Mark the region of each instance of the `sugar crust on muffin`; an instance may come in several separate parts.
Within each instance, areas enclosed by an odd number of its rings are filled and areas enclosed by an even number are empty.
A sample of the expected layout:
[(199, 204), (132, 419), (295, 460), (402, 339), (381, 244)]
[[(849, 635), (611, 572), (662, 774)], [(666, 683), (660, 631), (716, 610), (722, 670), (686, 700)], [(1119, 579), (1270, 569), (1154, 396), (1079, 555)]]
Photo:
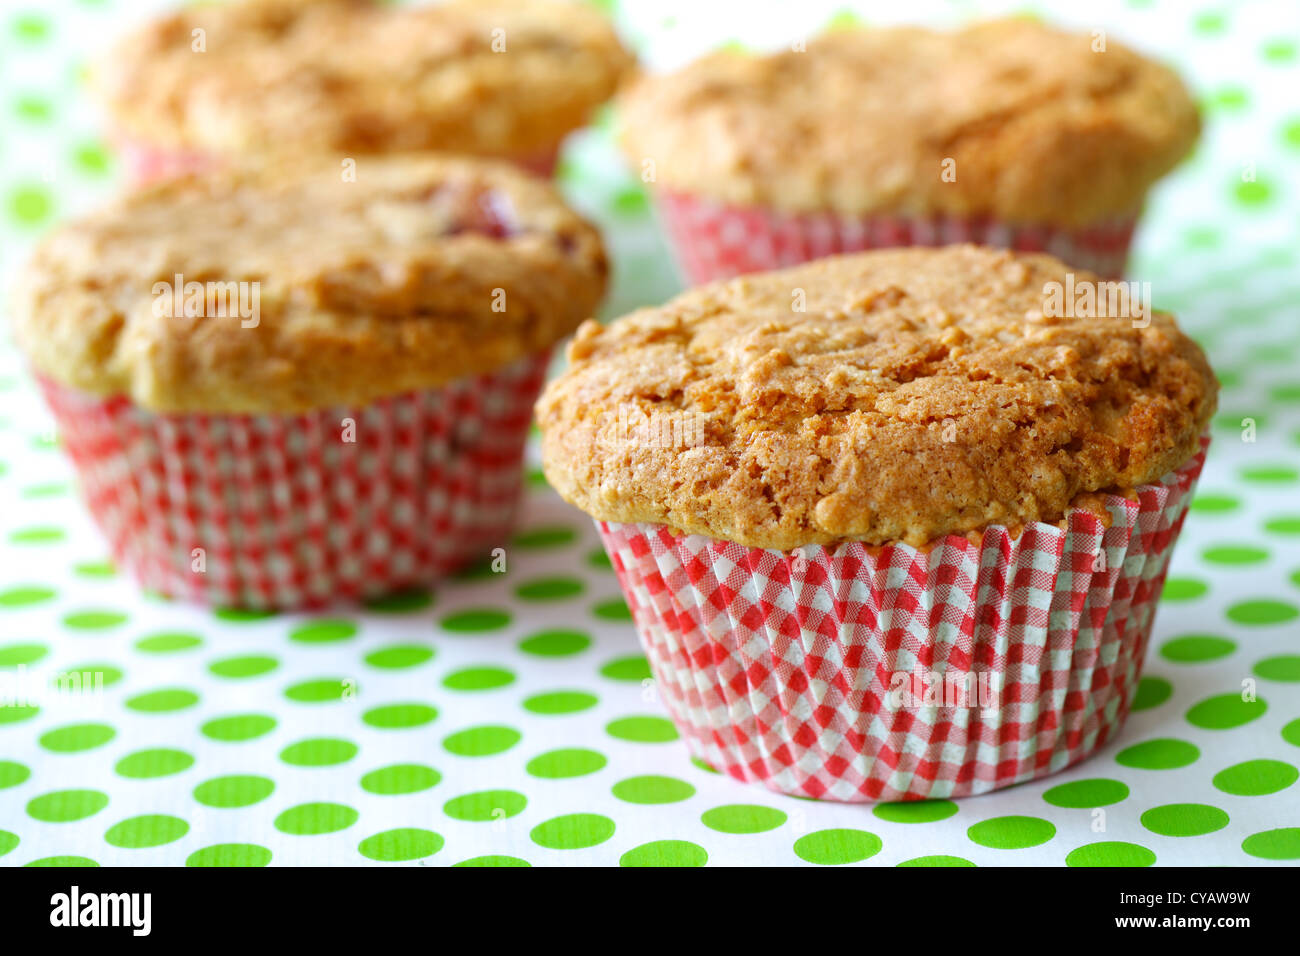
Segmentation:
[[(373, 0), (244, 0), (235, 4), (194, 6), (172, 13), (123, 38), (95, 70), (96, 86), (125, 133), (142, 140), (224, 154), (311, 148), (348, 153), (431, 150), (514, 157), (553, 148), (565, 134), (585, 124), (592, 110), (613, 93), (634, 62), (600, 12), (575, 3), (510, 0), (458, 0), (441, 6), (398, 7)], [(202, 51), (195, 51), (195, 31), (201, 31)]]
[[(860, 253), (701, 287), (656, 308), (639, 310), (605, 327), (585, 322), (568, 348), (569, 366), (538, 402), (545, 474), (563, 498), (600, 520), (660, 524), (754, 547), (785, 549), (846, 541), (923, 545), (948, 534), (970, 534), (995, 524), (1017, 528), (1034, 521), (1059, 522), (1073, 506), (1096, 510), (1098, 492), (1124, 492), (1158, 479), (1191, 458), (1216, 405), (1218, 385), (1201, 350), (1166, 314), (1147, 312), (1147, 319), (1044, 316), (1046, 283), (1064, 281), (1069, 267), (1047, 256), (958, 246)], [(1076, 271), (1075, 283), (1101, 280)]]
[[(11, 311), (16, 338), (36, 371), (66, 386), (101, 395), (124, 395), (140, 406), (164, 412), (281, 413), (361, 403), (490, 371), (549, 348), (591, 315), (604, 293), (609, 268), (598, 232), (565, 205), (554, 188), (506, 163), (421, 154), (357, 159), (353, 182), (338, 158), (246, 167), (182, 179), (140, 191), (45, 238), (19, 277)], [(245, 283), (258, 294), (256, 323), (233, 310), (228, 286), (207, 295), (207, 283)], [(184, 293), (190, 281), (205, 287), (191, 308)]]
[(982, 22), (951, 32), (906, 27), (841, 30), (810, 40), (803, 51), (790, 49), (767, 55), (722, 50), (671, 74), (640, 78), (622, 97), (624, 151), (637, 166), (652, 159), (658, 185), (730, 204), (802, 212), (828, 211), (857, 216), (871, 214), (989, 216), (1010, 222), (1081, 226), (1137, 213), (1147, 189), (1189, 152), (1201, 128), (1196, 104), (1175, 72), (1106, 37), (1104, 52), (1096, 52), (1094, 36), (1063, 32), (1023, 18)]

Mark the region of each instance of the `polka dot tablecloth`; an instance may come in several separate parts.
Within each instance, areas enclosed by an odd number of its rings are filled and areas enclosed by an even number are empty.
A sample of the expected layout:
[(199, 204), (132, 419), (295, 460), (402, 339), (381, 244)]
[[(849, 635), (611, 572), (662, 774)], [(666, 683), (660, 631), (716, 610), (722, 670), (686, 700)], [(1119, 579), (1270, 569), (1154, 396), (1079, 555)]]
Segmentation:
[[(1295, 4), (1099, 0), (1088, 5), (909, 3), (908, 16), (939, 23), (1006, 10), (1045, 14), (1086, 30), (1105, 28), (1178, 64), (1204, 100), (1208, 132), (1199, 150), (1151, 200), (1132, 270), (1208, 349), (1225, 387), (1213, 447), (1164, 595), (1139, 696), (1122, 737), (1085, 764), (1043, 781), (960, 802), (842, 806), (785, 798), (731, 781), (692, 763), (658, 700), (616, 582), (589, 522), (550, 492), (535, 471), (504, 573), (478, 570), (430, 590), (304, 616), (211, 611), (143, 595), (105, 559), (105, 546), (78, 503), (71, 473), (19, 358), (6, 341), (0, 353), (0, 864), (368, 864), (410, 861), (428, 865), (701, 864), (1038, 865), (1265, 864), (1300, 861), (1300, 106), (1300, 17)], [(84, 62), (145, 3), (66, 1), (5, 5), (0, 27), (0, 263), (10, 278), (31, 240), (55, 221), (103, 199), (119, 174), (84, 92)], [(669, 296), (678, 283), (638, 183), (619, 166), (606, 118), (574, 141), (559, 175), (571, 197), (605, 226), (617, 267), (609, 315)], [(605, 4), (650, 62), (671, 67), (720, 42), (772, 48), (836, 20), (858, 19), (852, 8), (808, 2), (715, 4), (676, 2)]]

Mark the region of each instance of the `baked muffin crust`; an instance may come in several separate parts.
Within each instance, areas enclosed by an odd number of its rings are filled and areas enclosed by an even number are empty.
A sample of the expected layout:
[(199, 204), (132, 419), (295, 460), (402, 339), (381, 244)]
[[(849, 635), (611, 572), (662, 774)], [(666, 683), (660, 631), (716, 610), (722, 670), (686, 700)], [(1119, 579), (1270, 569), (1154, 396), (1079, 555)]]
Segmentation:
[[(12, 311), (16, 337), (37, 372), (65, 385), (95, 394), (124, 395), (140, 406), (166, 412), (287, 413), (337, 405), (351, 406), (485, 372), (547, 349), (591, 314), (606, 288), (607, 264), (598, 233), (565, 205), (551, 186), (504, 163), (415, 154), (356, 160), (354, 182), (338, 159), (242, 168), (178, 180), (143, 190), (46, 238), (20, 276)], [(241, 283), (258, 297), (256, 321), (230, 308), (225, 295), (199, 297), (197, 309), (175, 308), (175, 293), (191, 283)]]
[[(783, 549), (851, 540), (922, 545), (940, 536), (1063, 518), (1070, 506), (1095, 507), (1093, 492), (1126, 490), (1156, 479), (1190, 459), (1215, 408), (1218, 386), (1200, 348), (1164, 313), (1142, 319), (1046, 317), (1045, 284), (1066, 281), (1068, 267), (1051, 257), (955, 245), (947, 248), (886, 250), (826, 259), (796, 268), (702, 286), (658, 308), (640, 310), (605, 327), (585, 322), (568, 349), (570, 368), (547, 387), (537, 406), (546, 477), (565, 499), (600, 520), (656, 523), (750, 546)], [(1076, 272), (1074, 283), (1101, 281), (1088, 272)]]
[[(950, 33), (907, 27), (833, 32), (808, 42), (806, 52), (787, 50), (764, 56), (732, 52), (714, 53), (671, 75), (644, 77), (624, 95), (624, 150), (636, 165), (653, 158), (659, 185), (736, 205), (774, 208), (790, 212), (832, 211), (855, 216), (871, 214), (990, 216), (1010, 222), (1078, 226), (1136, 213), (1149, 187), (1189, 151), (1200, 130), (1195, 102), (1174, 73), (1107, 37), (1105, 52), (1093, 52), (1093, 36), (1065, 33), (1022, 18), (978, 23)], [(954, 182), (944, 177), (950, 159)]]
[[(520, 156), (552, 148), (568, 132), (585, 124), (590, 111), (612, 94), (633, 61), (605, 19), (596, 10), (572, 3), (512, 0), (461, 0), (440, 6), (398, 7), (375, 0), (246, 0), (235, 4), (192, 6), (155, 21), (118, 43), (96, 72), (97, 86), (124, 132), (148, 142), (224, 154), (307, 148), (354, 154), (404, 150), (433, 150), (496, 156)], [(194, 51), (194, 30), (202, 30), (203, 52)]]

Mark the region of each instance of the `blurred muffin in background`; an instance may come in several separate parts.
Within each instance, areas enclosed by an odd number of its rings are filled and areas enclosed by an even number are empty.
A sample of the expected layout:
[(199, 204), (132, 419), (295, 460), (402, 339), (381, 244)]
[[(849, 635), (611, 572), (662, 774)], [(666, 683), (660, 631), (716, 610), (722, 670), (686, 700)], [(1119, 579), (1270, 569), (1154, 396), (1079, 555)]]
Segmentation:
[(13, 302), (14, 333), (42, 387), (91, 509), (121, 567), (130, 569), (149, 590), (225, 606), (288, 608), (424, 585), (506, 543), (521, 490), (523, 447), (551, 348), (590, 314), (603, 295), (609, 270), (598, 233), (564, 205), (551, 185), (502, 162), (405, 153), (360, 159), (352, 177), (341, 175), (337, 160), (310, 160), (262, 169), (229, 167), (144, 188), (45, 239), (24, 271)]
[(977, 23), (951, 33), (910, 27), (837, 31), (773, 55), (716, 52), (673, 74), (641, 79), (624, 96), (624, 148), (644, 180), (655, 183), (659, 206), (686, 275), (694, 282), (780, 267), (831, 254), (882, 247), (970, 242), (1025, 251), (1046, 251), (1073, 265), (1113, 277), (1122, 274), (1137, 217), (1148, 189), (1190, 151), (1200, 131), (1198, 109), (1174, 72), (1103, 36), (1066, 33), (1024, 18)]
[(246, 0), (232, 4), (190, 7), (154, 21), (120, 41), (95, 72), (96, 84), (113, 118), (115, 138), (136, 183), (197, 169), (245, 154), (331, 152), (350, 156), (401, 151), (435, 150), (507, 159), (549, 176), (562, 139), (586, 123), (592, 111), (611, 96), (634, 62), (605, 18), (592, 8), (561, 0), (458, 0), (438, 6), (398, 7), (375, 0)]

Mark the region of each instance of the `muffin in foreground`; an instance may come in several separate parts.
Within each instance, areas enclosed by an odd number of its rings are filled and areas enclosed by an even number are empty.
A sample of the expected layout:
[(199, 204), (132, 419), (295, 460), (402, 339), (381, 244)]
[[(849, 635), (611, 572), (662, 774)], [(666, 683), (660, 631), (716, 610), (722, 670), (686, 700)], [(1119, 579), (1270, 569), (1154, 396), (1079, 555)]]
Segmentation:
[(546, 478), (565, 499), (593, 516), (622, 585), (666, 706), (694, 755), (720, 771), (791, 794), (847, 801), (914, 799), (979, 793), (1058, 771), (1113, 738), (1132, 704), (1170, 553), (1202, 462), (1218, 387), (1203, 354), (1167, 315), (1135, 308), (1135, 316), (1060, 315), (1052, 294), (1056, 283), (1097, 283), (1049, 257), (958, 246), (869, 252), (706, 286), (603, 327), (586, 322), (569, 345), (569, 369), (548, 386), (538, 404)]
[(423, 585), (504, 543), (520, 491), (522, 451), (551, 348), (592, 312), (604, 292), (607, 267), (599, 235), (565, 206), (551, 186), (504, 163), (410, 154), (361, 160), (347, 177), (336, 161), (222, 171), (147, 188), (47, 238), (30, 261), (14, 300), (15, 332), (48, 400), (88, 502), (119, 564), (132, 570), (147, 589), (221, 605), (287, 608)]
[(593, 8), (552, 0), (462, 0), (434, 6), (399, 7), (376, 0), (243, 0), (234, 4), (192, 6), (154, 21), (118, 43), (96, 72), (97, 84), (119, 130), (117, 137), (134, 178), (139, 182), (197, 169), (236, 157), (272, 153), (330, 152), (353, 156), (385, 152), (432, 150), (505, 158), (549, 176), (560, 142), (612, 94), (633, 62), (606, 20)]
[(644, 179), (652, 180), (663, 218), (686, 275), (695, 283), (781, 267), (837, 253), (909, 245), (932, 246), (966, 242), (1049, 254), (1112, 278), (1122, 274), (1135, 223), (1148, 189), (1190, 150), (1199, 132), (1198, 109), (1177, 75), (1101, 34), (1074, 35), (1023, 19), (982, 22), (951, 33), (908, 27), (831, 32), (798, 48), (763, 56), (727, 51), (710, 55), (671, 75), (643, 78), (623, 96), (625, 153)]

